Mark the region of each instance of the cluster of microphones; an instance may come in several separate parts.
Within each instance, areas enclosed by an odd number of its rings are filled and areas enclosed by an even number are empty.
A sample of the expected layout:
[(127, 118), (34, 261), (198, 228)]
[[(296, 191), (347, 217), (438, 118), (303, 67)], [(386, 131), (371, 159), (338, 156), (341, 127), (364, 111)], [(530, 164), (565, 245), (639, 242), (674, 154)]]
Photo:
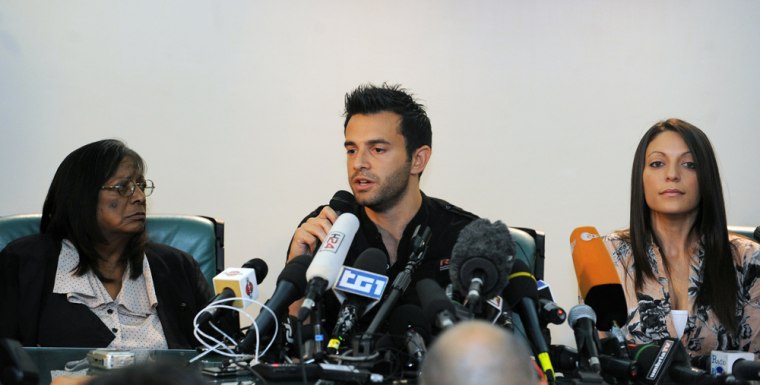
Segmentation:
[[(266, 277), (267, 265), (259, 259), (250, 260), (240, 269), (228, 268), (214, 279), (216, 296), (208, 307), (196, 316), (196, 335), (211, 351), (237, 358), (246, 357), (260, 375), (273, 380), (319, 379), (363, 383), (401, 377), (416, 377), (434, 336), (462, 321), (474, 319), (485, 320), (522, 336), (533, 354), (533, 364), (549, 383), (595, 384), (704, 384), (741, 383), (760, 379), (760, 367), (751, 353), (715, 352), (712, 356), (692, 363), (680, 342), (672, 338), (646, 345), (629, 345), (620, 327), (626, 323), (627, 311), (619, 279), (604, 245), (594, 227), (577, 228), (571, 236), (572, 255), (583, 303), (566, 311), (553, 301), (549, 284), (535, 278), (529, 265), (515, 256), (515, 246), (507, 225), (478, 218), (462, 229), (452, 250), (448, 266), (450, 283), (445, 286), (430, 278), (415, 281), (411, 278), (425, 257), (431, 234), (430, 228), (417, 228), (412, 238), (412, 251), (403, 269), (391, 282), (388, 276), (387, 258), (383, 251), (372, 248), (362, 251), (351, 266), (344, 266), (347, 254), (359, 227), (359, 220), (352, 213), (355, 204), (351, 193), (339, 191), (329, 204), (340, 215), (314, 255), (302, 255), (288, 261), (278, 277), (274, 292), (255, 319), (249, 315), (252, 324), (245, 333), (227, 333), (213, 325), (231, 309), (240, 309), (257, 300), (257, 286)], [(574, 331), (576, 346), (551, 345), (548, 324), (560, 325), (566, 321)], [(341, 303), (334, 325), (323, 326), (324, 312), (323, 303), (331, 295)], [(211, 374), (243, 372), (234, 364), (225, 363)], [(289, 316), (289, 307), (302, 299), (297, 316)], [(405, 300), (411, 291), (415, 292), (418, 303)], [(600, 338), (598, 330), (609, 332), (610, 338)], [(213, 337), (215, 328), (224, 338)]]

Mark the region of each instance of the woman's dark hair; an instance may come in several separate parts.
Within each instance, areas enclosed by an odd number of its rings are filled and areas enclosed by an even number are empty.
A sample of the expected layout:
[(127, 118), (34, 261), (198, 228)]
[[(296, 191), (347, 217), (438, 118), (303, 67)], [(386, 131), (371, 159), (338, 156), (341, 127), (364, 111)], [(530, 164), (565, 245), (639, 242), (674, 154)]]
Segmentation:
[[(43, 206), (40, 228), (40, 232), (50, 234), (57, 238), (71, 241), (79, 253), (79, 263), (75, 271), (76, 275), (80, 276), (91, 270), (103, 281), (108, 281), (98, 269), (98, 260), (102, 258), (96, 250), (95, 245), (107, 243), (97, 220), (97, 209), (101, 188), (107, 180), (113, 176), (122, 160), (126, 158), (133, 160), (140, 173), (144, 172), (145, 165), (141, 157), (119, 140), (101, 140), (83, 146), (69, 154), (59, 166), (54, 176)], [(132, 237), (126, 245), (123, 262), (130, 266), (130, 278), (134, 279), (142, 275), (142, 259), (147, 241), (147, 235), (144, 230)]]
[[(643, 172), (646, 165), (646, 151), (649, 144), (660, 134), (666, 131), (671, 131), (680, 135), (687, 145), (696, 165), (696, 172), (700, 197), (697, 216), (692, 232), (701, 243), (704, 250), (704, 258), (701, 270), (703, 281), (698, 290), (695, 305), (710, 306), (722, 324), (731, 332), (735, 332), (738, 327), (736, 316), (736, 302), (738, 287), (736, 272), (731, 245), (729, 241), (722, 187), (715, 154), (708, 138), (700, 129), (684, 121), (677, 119), (669, 119), (657, 123), (648, 130), (641, 140), (636, 151), (632, 168), (630, 222), (629, 236), (635, 265), (635, 288), (641, 291), (645, 278), (656, 279), (647, 257), (647, 252), (650, 242), (660, 247), (660, 242), (652, 231), (651, 210), (646, 203), (643, 184)], [(668, 269), (667, 259), (661, 246), (663, 265)]]

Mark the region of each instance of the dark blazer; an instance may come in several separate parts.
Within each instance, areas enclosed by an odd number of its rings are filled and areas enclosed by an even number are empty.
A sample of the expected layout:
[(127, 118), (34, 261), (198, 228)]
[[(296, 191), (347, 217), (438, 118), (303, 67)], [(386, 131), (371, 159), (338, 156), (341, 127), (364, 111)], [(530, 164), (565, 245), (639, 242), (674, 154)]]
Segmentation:
[[(0, 337), (16, 339), (26, 346), (87, 347), (95, 348), (108, 346), (115, 336), (86, 305), (69, 303), (64, 294), (53, 294), (53, 289), (61, 246), (61, 240), (45, 234), (39, 234), (18, 239), (10, 243), (0, 253)], [(157, 311), (169, 348), (192, 348), (199, 345), (193, 334), (193, 318), (213, 295), (195, 260), (189, 254), (165, 245), (149, 243), (145, 251), (152, 273), (158, 304)]]

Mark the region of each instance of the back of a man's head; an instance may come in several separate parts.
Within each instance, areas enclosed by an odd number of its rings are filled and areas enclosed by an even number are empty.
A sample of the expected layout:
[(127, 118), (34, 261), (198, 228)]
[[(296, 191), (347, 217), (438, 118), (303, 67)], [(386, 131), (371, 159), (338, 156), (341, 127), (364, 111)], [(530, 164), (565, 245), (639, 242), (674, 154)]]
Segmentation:
[(464, 385), (487, 384), (491, 385), (536, 384), (538, 380), (526, 346), (509, 332), (483, 321), (465, 321), (456, 325), (439, 336), (428, 352), (421, 371), (420, 380), (422, 385)]

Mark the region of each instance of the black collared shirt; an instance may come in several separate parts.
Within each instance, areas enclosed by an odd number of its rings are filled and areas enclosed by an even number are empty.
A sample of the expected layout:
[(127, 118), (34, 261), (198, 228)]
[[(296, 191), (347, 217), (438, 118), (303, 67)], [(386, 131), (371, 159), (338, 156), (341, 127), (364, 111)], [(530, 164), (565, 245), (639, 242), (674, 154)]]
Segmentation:
[[(415, 285), (418, 281), (427, 278), (435, 279), (443, 288), (450, 283), (448, 267), (452, 249), (462, 228), (478, 217), (443, 200), (426, 196), (423, 192), (421, 207), (406, 227), (398, 246), (396, 263), (389, 267), (387, 274), (389, 281), (384, 297), (390, 292), (392, 283), (396, 277), (406, 266), (412, 251), (412, 235), (418, 225), (429, 226), (432, 232), (424, 259), (413, 274), (411, 283), (397, 305), (409, 303), (419, 305), (419, 300), (416, 294)], [(363, 207), (357, 207), (354, 213), (359, 218), (360, 226), (344, 262), (344, 266), (352, 266), (361, 252), (371, 247), (380, 249), (387, 255), (388, 253), (377, 227), (367, 216)], [(323, 312), (325, 320), (323, 328), (329, 334), (334, 326), (340, 304), (332, 293), (326, 293), (323, 303)], [(362, 317), (355, 331), (361, 331), (367, 328), (377, 308)], [(317, 216), (324, 206), (320, 206), (306, 217), (301, 223), (312, 217)]]

